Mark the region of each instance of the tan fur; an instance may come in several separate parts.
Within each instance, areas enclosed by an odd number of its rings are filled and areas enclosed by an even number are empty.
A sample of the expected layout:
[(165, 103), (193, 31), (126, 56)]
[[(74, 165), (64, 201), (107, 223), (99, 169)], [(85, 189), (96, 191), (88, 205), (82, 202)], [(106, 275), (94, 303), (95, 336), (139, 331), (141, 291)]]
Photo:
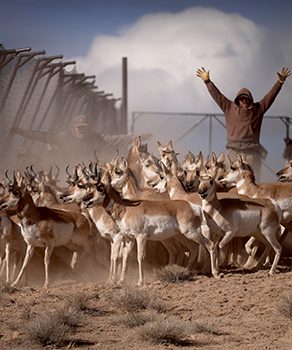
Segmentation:
[(27, 244), (27, 250), (22, 267), (16, 279), (12, 285), (16, 286), (19, 282), (32, 256), (35, 247), (45, 247), (44, 261), (45, 267), (45, 278), (44, 287), (48, 287), (49, 281), (48, 271), (50, 258), (53, 250), (55, 246), (66, 246), (74, 251), (82, 249), (82, 253), (80, 261), (89, 249), (91, 244), (89, 239), (90, 227), (88, 220), (81, 214), (77, 212), (67, 212), (60, 210), (55, 210), (45, 207), (36, 207), (23, 182), (24, 181), (14, 182), (9, 191), (0, 201), (0, 210), (15, 210), (21, 225), (23, 237)]
[(136, 201), (131, 201), (122, 199), (117, 192), (110, 187), (105, 175), (99, 186), (103, 184), (103, 191), (100, 187), (98, 191), (93, 187), (91, 195), (84, 199), (87, 206), (102, 205), (114, 219), (118, 226), (125, 236), (134, 238), (137, 243), (137, 254), (139, 269), (139, 277), (138, 284), (140, 285), (144, 283), (143, 264), (145, 253), (146, 240), (161, 240), (172, 237), (180, 233), (200, 244), (205, 245), (211, 255), (212, 267), (212, 272), (215, 277), (219, 277), (215, 267), (215, 255), (213, 242), (202, 235), (201, 228), (201, 223), (202, 215), (200, 207), (193, 208), (187, 201), (150, 201), (146, 200)]

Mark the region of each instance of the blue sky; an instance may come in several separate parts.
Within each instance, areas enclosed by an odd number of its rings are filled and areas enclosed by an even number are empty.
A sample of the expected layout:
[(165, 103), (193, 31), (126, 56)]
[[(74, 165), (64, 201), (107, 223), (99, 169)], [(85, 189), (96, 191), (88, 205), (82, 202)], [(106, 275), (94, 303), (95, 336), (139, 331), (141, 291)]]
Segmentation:
[[(96, 76), (96, 83), (99, 89), (113, 94), (118, 99), (121, 95), (121, 65), (122, 57), (128, 57), (129, 117), (129, 125), (133, 111), (144, 111), (208, 113), (221, 113), (219, 109), (210, 97), (203, 83), (195, 74), (197, 68), (203, 66), (210, 70), (211, 79), (226, 96), (232, 99), (243, 86), (251, 90), (255, 101), (259, 101), (270, 89), (277, 79), (276, 72), (285, 67), (292, 69), (292, 0), (156, 0), (0, 0), (0, 41), (7, 49), (31, 46), (32, 51), (45, 50), (47, 56), (63, 54), (65, 60), (76, 60), (78, 72)], [(285, 128), (278, 124), (271, 126), (267, 122), (263, 129), (261, 140), (273, 158), (278, 161), (272, 165), (277, 171), (283, 164), (282, 154), (284, 145)], [(292, 116), (291, 100), (292, 78), (290, 76), (267, 115)], [(157, 149), (156, 140), (167, 144), (170, 138), (176, 139), (169, 130), (178, 130), (174, 120), (170, 128), (163, 127), (163, 123), (155, 129), (153, 147)], [(196, 154), (203, 143), (202, 136), (206, 139), (206, 131), (202, 131), (197, 140), (193, 133), (181, 153), (190, 150)], [(145, 120), (135, 132), (150, 131), (149, 120)], [(218, 140), (222, 139), (224, 146), (226, 134), (217, 125)], [(179, 124), (191, 128), (192, 122), (181, 119)], [(275, 129), (279, 128), (279, 133), (275, 135)]]
[(238, 13), (254, 21), (259, 25), (269, 26), (272, 33), (275, 32), (280, 33), (291, 28), (292, 1), (288, 0), (253, 0), (128, 0), (0, 0), (0, 26), (1, 40), (5, 47), (12, 48), (30, 46), (35, 50), (45, 49), (49, 55), (62, 54), (67, 57), (86, 54), (92, 42), (93, 38), (97, 35), (109, 34), (118, 35), (122, 29), (130, 25), (146, 14), (165, 12), (175, 13), (192, 6), (214, 7), (228, 13)]

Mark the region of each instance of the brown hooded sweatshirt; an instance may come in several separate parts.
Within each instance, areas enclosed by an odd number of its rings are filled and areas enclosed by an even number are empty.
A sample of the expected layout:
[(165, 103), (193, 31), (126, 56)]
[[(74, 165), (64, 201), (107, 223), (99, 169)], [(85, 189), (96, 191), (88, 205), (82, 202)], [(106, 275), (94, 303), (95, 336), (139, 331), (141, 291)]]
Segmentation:
[[(209, 80), (205, 81), (205, 82), (209, 92), (215, 101), (223, 112), (225, 116), (227, 131), (227, 143), (226, 147), (235, 148), (255, 148), (259, 146), (261, 126), (264, 114), (271, 106), (281, 89), (282, 85), (278, 80), (272, 88), (260, 101), (255, 103), (251, 93), (248, 89), (244, 88), (238, 92), (234, 101), (232, 101), (225, 97), (214, 84), (214, 83)], [(240, 108), (238, 100), (240, 95), (245, 95), (249, 97), (251, 101), (249, 108)]]

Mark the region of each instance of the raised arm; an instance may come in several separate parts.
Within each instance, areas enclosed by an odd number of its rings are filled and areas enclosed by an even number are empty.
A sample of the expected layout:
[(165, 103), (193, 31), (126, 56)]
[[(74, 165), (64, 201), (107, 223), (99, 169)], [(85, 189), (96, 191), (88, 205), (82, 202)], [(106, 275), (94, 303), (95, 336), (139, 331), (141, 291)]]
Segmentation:
[(265, 113), (271, 106), (281, 89), (285, 81), (291, 74), (290, 70), (287, 68), (283, 67), (281, 73), (277, 72), (278, 80), (274, 85), (272, 88), (259, 102), (262, 113)]
[(196, 72), (196, 76), (197, 76), (203, 80), (206, 85), (209, 92), (212, 97), (217, 104), (223, 112), (225, 112), (227, 108), (228, 108), (232, 101), (231, 101), (224, 95), (220, 92), (220, 91), (210, 79), (210, 70), (207, 70), (203, 67), (199, 68), (198, 68)]

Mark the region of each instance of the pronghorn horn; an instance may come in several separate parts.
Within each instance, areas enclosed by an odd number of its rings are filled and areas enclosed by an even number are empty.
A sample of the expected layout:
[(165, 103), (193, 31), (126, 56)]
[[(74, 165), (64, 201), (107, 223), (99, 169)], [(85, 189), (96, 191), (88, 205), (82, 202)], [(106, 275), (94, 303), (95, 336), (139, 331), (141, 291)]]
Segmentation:
[(60, 168), (56, 165), (55, 165), (57, 169), (57, 172), (55, 176), (55, 181), (57, 181), (58, 176), (60, 172)]
[(71, 176), (69, 172), (69, 165), (67, 165), (66, 168), (66, 174), (68, 179), (71, 179)]
[(52, 166), (51, 166), (49, 171), (48, 176), (51, 181), (52, 178)]
[(30, 167), (31, 173), (32, 171), (33, 176), (36, 176), (36, 174), (34, 170), (33, 169), (33, 165), (31, 165)]
[(10, 182), (11, 184), (11, 180), (8, 176), (8, 170), (9, 172), (8, 168), (5, 173), (5, 177), (7, 178), (9, 184)]

